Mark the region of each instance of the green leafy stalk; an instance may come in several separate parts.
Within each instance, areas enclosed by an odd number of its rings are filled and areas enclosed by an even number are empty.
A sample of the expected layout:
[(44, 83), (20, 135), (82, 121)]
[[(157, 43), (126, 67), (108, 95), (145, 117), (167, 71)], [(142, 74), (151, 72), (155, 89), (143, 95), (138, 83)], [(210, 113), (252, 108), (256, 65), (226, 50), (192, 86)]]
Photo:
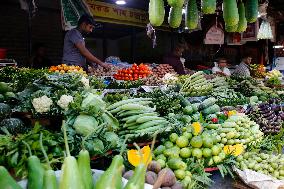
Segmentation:
[(45, 150), (43, 145), (42, 138), (43, 134), (41, 132), (40, 137), (40, 147), (45, 158), (48, 165), (48, 167), (51, 171), (51, 168), (52, 170), (50, 162)]
[(29, 144), (24, 141), (22, 141), (26, 146), (28, 148), (29, 156), (32, 156), (31, 148), (30, 148)]

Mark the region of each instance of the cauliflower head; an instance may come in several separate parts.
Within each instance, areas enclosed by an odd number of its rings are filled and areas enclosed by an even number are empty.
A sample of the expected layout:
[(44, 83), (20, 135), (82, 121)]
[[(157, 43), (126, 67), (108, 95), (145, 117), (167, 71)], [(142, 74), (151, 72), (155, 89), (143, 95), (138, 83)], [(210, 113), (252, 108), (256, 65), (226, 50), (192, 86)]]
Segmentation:
[(38, 98), (34, 98), (32, 101), (32, 104), (36, 112), (40, 113), (44, 113), (50, 111), (50, 108), (53, 103), (53, 102), (50, 98), (45, 95), (43, 96)]

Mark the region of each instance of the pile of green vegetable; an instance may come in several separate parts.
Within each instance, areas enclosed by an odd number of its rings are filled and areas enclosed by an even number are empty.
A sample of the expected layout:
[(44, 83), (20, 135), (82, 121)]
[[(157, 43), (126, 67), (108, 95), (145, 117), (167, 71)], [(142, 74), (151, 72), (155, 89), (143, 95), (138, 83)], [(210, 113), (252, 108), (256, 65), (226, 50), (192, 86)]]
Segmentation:
[(237, 157), (237, 167), (241, 169), (242, 170), (248, 169), (253, 170), (257, 172), (262, 173), (266, 175), (269, 175), (277, 179), (282, 180), (284, 179), (284, 168), (283, 161), (284, 163), (284, 158), (283, 154), (273, 155), (275, 154), (270, 154), (255, 152), (247, 152)]
[(181, 89), (181, 93), (185, 96), (203, 96), (207, 95), (211, 93), (213, 87), (211, 83), (207, 81), (205, 77), (203, 72), (199, 71), (200, 72), (197, 72), (192, 75), (186, 80)]
[(228, 83), (224, 77), (217, 77), (211, 80), (211, 81), (213, 85), (213, 92), (209, 95), (216, 98), (217, 100), (216, 104), (217, 103), (220, 106), (233, 106), (242, 105), (247, 103), (247, 98), (242, 95), (241, 93), (237, 92), (236, 92), (232, 89), (228, 87), (230, 87)]
[(181, 135), (173, 133), (167, 138), (162, 142), (164, 143), (160, 145), (154, 150), (155, 160), (163, 167), (168, 167), (175, 171), (174, 172), (176, 177), (182, 184), (184, 188), (195, 184), (192, 176), (195, 172), (191, 172), (188, 166), (191, 162), (199, 163), (196, 162), (203, 162), (203, 165), (209, 167), (215, 166), (222, 163), (225, 158), (226, 158), (226, 154), (222, 150), (222, 145), (218, 142), (216, 137), (207, 132), (202, 133), (198, 128), (194, 128), (194, 124), (185, 128)]
[(247, 116), (243, 115), (231, 115), (225, 122), (220, 125), (216, 125), (216, 128), (214, 128), (218, 133), (218, 139), (220, 139), (221, 143), (229, 145), (240, 144), (249, 145), (253, 144), (262, 139), (263, 135), (258, 124), (253, 121), (250, 120)]
[(134, 140), (140, 137), (148, 137), (152, 135), (158, 131), (160, 132), (165, 131), (168, 127), (168, 122), (165, 118), (161, 117), (155, 112), (155, 108), (152, 108), (148, 105), (152, 104), (152, 98), (131, 98), (133, 99), (123, 100), (113, 104), (107, 107), (107, 110), (119, 119), (120, 123), (119, 136), (122, 138), (127, 138), (130, 140)]

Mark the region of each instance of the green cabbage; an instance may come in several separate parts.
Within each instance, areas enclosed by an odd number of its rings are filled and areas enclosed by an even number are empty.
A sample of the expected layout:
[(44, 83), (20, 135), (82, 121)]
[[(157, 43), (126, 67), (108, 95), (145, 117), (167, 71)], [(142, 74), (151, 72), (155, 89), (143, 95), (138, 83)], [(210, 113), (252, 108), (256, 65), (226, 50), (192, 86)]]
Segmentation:
[(90, 109), (90, 108), (94, 109), (95, 113), (97, 113), (102, 110), (105, 110), (106, 108), (106, 104), (99, 95), (91, 93), (88, 93), (87, 97), (84, 98), (82, 102), (81, 107), (84, 109)]
[(118, 135), (113, 132), (106, 132), (104, 137), (106, 141), (107, 141), (110, 148), (114, 148), (117, 147), (120, 141), (118, 140), (120, 140), (118, 136)]
[(89, 135), (89, 134), (94, 132), (98, 126), (98, 122), (97, 121), (94, 117), (86, 115), (79, 115), (75, 120), (73, 126), (77, 133), (81, 134), (81, 135), (85, 136)]

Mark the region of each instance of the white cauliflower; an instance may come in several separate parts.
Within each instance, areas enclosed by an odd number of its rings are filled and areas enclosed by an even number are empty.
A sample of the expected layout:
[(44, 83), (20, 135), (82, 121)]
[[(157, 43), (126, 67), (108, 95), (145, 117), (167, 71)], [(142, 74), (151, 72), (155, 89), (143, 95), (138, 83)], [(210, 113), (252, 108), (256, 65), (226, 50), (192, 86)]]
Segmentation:
[(32, 101), (33, 106), (36, 112), (40, 113), (44, 113), (49, 111), (51, 106), (53, 103), (53, 102), (50, 98), (45, 95), (43, 96), (38, 98), (34, 98)]
[(176, 82), (177, 80), (178, 82), (178, 79), (174, 74), (168, 73), (164, 75), (166, 76), (163, 77), (163, 82), (167, 84), (171, 84)]
[(87, 77), (82, 76), (81, 81), (85, 87), (86, 88), (90, 88), (89, 79), (85, 78)]
[(58, 101), (57, 104), (58, 106), (65, 110), (68, 110), (68, 107), (71, 102), (73, 102), (73, 97), (69, 95), (62, 95)]

